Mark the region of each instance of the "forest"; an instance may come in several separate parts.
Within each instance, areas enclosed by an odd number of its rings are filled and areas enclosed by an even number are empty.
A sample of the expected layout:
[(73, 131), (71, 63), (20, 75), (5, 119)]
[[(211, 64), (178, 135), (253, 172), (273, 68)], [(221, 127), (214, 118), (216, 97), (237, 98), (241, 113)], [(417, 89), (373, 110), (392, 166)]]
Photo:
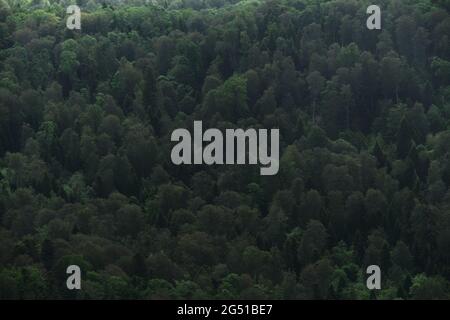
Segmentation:
[[(103, 0), (0, 0), (0, 299), (450, 299), (450, 2), (446, 0), (261, 0)], [(171, 133), (178, 128), (192, 129), (194, 121), (203, 121), (204, 128), (278, 128), (280, 133), (280, 161), (277, 175), (261, 176), (257, 165), (175, 165), (170, 161)], [(82, 270), (82, 290), (66, 289), (66, 267), (77, 264)], [(67, 6), (76, 3), (81, 7), (81, 31), (66, 28)], [(372, 4), (381, 6), (382, 30), (368, 30), (366, 8)], [(378, 264), (382, 273), (380, 290), (366, 289), (366, 267)]]

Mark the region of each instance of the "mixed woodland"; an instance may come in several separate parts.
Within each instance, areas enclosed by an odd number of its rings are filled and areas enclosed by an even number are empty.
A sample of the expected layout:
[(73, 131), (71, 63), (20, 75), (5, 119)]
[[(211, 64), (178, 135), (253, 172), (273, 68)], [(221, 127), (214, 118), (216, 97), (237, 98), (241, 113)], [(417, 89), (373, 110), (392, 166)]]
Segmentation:
[[(369, 0), (196, 0), (112, 1), (0, 0), (0, 299), (450, 299), (450, 6), (447, 0), (376, 0), (382, 12), (382, 30), (367, 30)], [(203, 120), (203, 128), (278, 128), (280, 132), (280, 169), (276, 176), (261, 176), (256, 165), (173, 165), (170, 159), (172, 131), (178, 128), (192, 129), (195, 120)], [(82, 290), (66, 289), (66, 267), (77, 264), (82, 270)], [(378, 264), (382, 273), (381, 291), (366, 289), (366, 267)], [(81, 9), (81, 30), (68, 30), (66, 6), (77, 3)]]

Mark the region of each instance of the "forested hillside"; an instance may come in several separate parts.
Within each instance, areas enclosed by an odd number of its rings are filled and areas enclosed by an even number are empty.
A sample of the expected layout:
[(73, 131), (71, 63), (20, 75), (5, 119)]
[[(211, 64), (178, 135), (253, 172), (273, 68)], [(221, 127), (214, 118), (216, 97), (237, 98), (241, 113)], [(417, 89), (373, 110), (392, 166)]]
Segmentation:
[[(382, 11), (382, 30), (366, 29), (367, 10), (371, 0), (297, 0), (239, 1), (214, 0), (142, 1), (78, 1), (82, 11), (81, 30), (68, 30), (66, 25), (68, 1), (30, 1), (0, 0), (0, 299), (74, 298), (87, 299), (204, 299), (450, 299), (450, 8), (447, 0), (376, 0)], [(173, 165), (170, 159), (172, 130), (192, 127), (194, 120), (202, 120), (204, 128), (280, 128), (280, 169), (276, 176), (260, 176), (258, 166)], [(73, 264), (82, 267), (82, 290), (66, 290), (67, 266)], [(366, 286), (366, 266), (379, 265), (382, 272), (382, 289), (370, 291)]]

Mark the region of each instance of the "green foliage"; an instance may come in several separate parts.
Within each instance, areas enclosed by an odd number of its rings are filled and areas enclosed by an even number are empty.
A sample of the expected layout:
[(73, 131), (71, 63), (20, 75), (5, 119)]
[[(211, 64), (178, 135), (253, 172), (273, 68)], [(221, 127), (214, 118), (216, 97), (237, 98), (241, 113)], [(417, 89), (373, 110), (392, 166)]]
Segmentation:
[[(366, 30), (364, 20), (368, 1), (290, 0), (258, 1), (216, 0), (195, 1), (163, 0), (146, 4), (142, 1), (82, 1), (82, 31), (70, 31), (65, 28), (65, 1), (0, 1), (0, 299), (262, 299), (449, 299), (450, 290), (450, 159), (450, 19), (448, 1), (387, 1), (381, 32)], [(280, 128), (280, 172), (274, 177), (261, 177), (251, 166), (174, 166), (170, 160), (170, 133), (177, 128), (191, 128), (193, 120), (203, 120), (204, 127)], [(82, 291), (72, 293), (65, 289), (66, 267), (75, 263), (82, 268)], [(372, 263), (382, 267), (382, 290), (374, 293), (367, 290), (365, 268)]]

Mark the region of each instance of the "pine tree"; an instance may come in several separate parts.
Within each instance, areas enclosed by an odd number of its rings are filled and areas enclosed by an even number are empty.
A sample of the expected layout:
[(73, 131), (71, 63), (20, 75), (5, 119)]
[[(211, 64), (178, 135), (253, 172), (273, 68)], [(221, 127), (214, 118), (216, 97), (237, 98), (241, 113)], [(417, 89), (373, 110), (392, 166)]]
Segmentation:
[(41, 251), (41, 260), (44, 266), (48, 271), (52, 268), (54, 261), (54, 246), (52, 241), (48, 239), (47, 239), (43, 241)]
[(397, 143), (397, 153), (400, 158), (405, 159), (411, 149), (412, 145), (412, 139), (411, 128), (406, 118), (403, 118), (401, 122), (400, 127), (398, 132)]
[(387, 162), (386, 157), (377, 140), (373, 149), (373, 154), (376, 158), (380, 167), (385, 167)]
[(147, 269), (144, 258), (143, 257), (141, 253), (138, 253), (134, 255), (132, 261), (132, 265), (133, 275), (135, 275), (141, 277), (145, 277), (147, 274)]

